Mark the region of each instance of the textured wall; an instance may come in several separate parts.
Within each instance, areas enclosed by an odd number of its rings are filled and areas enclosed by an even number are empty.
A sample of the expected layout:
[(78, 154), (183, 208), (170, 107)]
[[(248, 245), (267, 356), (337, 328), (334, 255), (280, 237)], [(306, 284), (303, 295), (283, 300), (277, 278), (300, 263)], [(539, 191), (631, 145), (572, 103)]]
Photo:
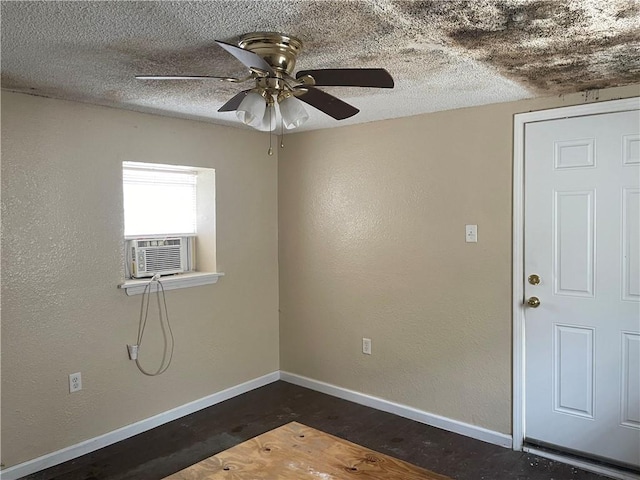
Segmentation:
[[(205, 124), (3, 92), (2, 103), (2, 460), (7, 467), (88, 439), (278, 369), (277, 158), (266, 156), (267, 136), (261, 134)], [(121, 164), (122, 160), (194, 165), (216, 169), (217, 195), (217, 268), (227, 274), (217, 284), (166, 292), (176, 345), (172, 367), (160, 377), (145, 378), (127, 358), (125, 344), (135, 342), (141, 296), (128, 297), (115, 286), (123, 280), (123, 228)], [(68, 394), (68, 373), (83, 372), (83, 391)], [(146, 359), (151, 366), (160, 352), (149, 349), (160, 342), (150, 323)]]
[[(512, 125), (514, 113), (579, 103), (599, 96), (600, 100), (640, 94), (638, 85), (595, 93), (491, 105), (289, 136), (279, 158), (280, 343), (282, 369), (508, 434), (511, 430), (511, 311)], [(465, 244), (465, 224), (478, 224), (478, 244)], [(361, 337), (372, 338), (372, 356), (361, 354)]]
[[(284, 369), (506, 433), (510, 433), (510, 355), (511, 129), (513, 113), (583, 102), (582, 95), (489, 106), (288, 136), (280, 156), (278, 213), (276, 209), (276, 159), (265, 155), (266, 135), (191, 122), (3, 92), (2, 107), (2, 461), (9, 466), (101, 434), (278, 369), (278, 290), (277, 221), (280, 214), (281, 362)], [(217, 169), (217, 266), (227, 274), (215, 285), (167, 292), (177, 347), (172, 367), (162, 377), (144, 378), (126, 357), (125, 344), (135, 340), (140, 297), (127, 297), (114, 286), (122, 281), (122, 209), (120, 167), (123, 160), (190, 164)], [(600, 91), (600, 100), (640, 94), (638, 86)], [(68, 395), (68, 373), (82, 371), (84, 390)], [(479, 244), (463, 242), (465, 223), (479, 223)], [(361, 336), (373, 338), (373, 356), (360, 354)]]

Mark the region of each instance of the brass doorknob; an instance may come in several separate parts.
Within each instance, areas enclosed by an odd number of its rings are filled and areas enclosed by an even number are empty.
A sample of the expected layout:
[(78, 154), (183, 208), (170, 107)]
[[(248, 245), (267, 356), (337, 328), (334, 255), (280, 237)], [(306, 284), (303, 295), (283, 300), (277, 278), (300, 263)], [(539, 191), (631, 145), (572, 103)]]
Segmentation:
[(540, 304), (541, 303), (538, 297), (532, 296), (534, 297), (530, 297), (527, 301), (527, 305), (533, 308), (537, 308)]

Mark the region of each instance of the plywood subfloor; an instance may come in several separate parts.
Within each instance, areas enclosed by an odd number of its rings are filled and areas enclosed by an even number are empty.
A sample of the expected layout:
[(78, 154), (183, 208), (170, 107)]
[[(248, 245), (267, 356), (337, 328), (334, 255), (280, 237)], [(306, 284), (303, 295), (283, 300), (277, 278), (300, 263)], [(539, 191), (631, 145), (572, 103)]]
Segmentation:
[(253, 438), (168, 477), (163, 480), (275, 480), (344, 480), (452, 480), (446, 477), (363, 447), (296, 422), (293, 422)]

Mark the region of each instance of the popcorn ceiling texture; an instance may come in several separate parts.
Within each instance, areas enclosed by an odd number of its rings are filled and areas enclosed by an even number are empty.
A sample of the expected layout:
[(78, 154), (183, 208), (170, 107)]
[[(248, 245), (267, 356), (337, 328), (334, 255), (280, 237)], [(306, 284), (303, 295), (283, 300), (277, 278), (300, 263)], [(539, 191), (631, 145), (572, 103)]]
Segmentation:
[(277, 31), (299, 37), (305, 44), (298, 60), (296, 69), (364, 67), (386, 67), (396, 80), (396, 89), (325, 88), (330, 92), (362, 110), (357, 116), (338, 122), (309, 106), (310, 120), (301, 130), (318, 129), (449, 109), (637, 83), (640, 76), (640, 5), (636, 0), (595, 0), (409, 1), (375, 0), (364, 1), (245, 0), (192, 2), (2, 2), (2, 88), (14, 91), (239, 126), (234, 113), (217, 113), (217, 109), (237, 92), (249, 86), (207, 81), (136, 81), (135, 74), (238, 75), (245, 73), (243, 66), (214, 43), (214, 39), (235, 42), (242, 34), (254, 31)]

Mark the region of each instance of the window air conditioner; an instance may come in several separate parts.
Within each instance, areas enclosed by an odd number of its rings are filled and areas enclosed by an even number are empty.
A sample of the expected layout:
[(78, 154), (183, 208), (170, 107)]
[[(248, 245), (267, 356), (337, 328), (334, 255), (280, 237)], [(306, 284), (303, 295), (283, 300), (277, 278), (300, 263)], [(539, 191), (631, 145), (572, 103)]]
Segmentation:
[(151, 238), (130, 240), (129, 245), (131, 272), (132, 278), (138, 278), (151, 277), (156, 274), (166, 275), (189, 271), (190, 246), (189, 237), (177, 237), (175, 238)]

